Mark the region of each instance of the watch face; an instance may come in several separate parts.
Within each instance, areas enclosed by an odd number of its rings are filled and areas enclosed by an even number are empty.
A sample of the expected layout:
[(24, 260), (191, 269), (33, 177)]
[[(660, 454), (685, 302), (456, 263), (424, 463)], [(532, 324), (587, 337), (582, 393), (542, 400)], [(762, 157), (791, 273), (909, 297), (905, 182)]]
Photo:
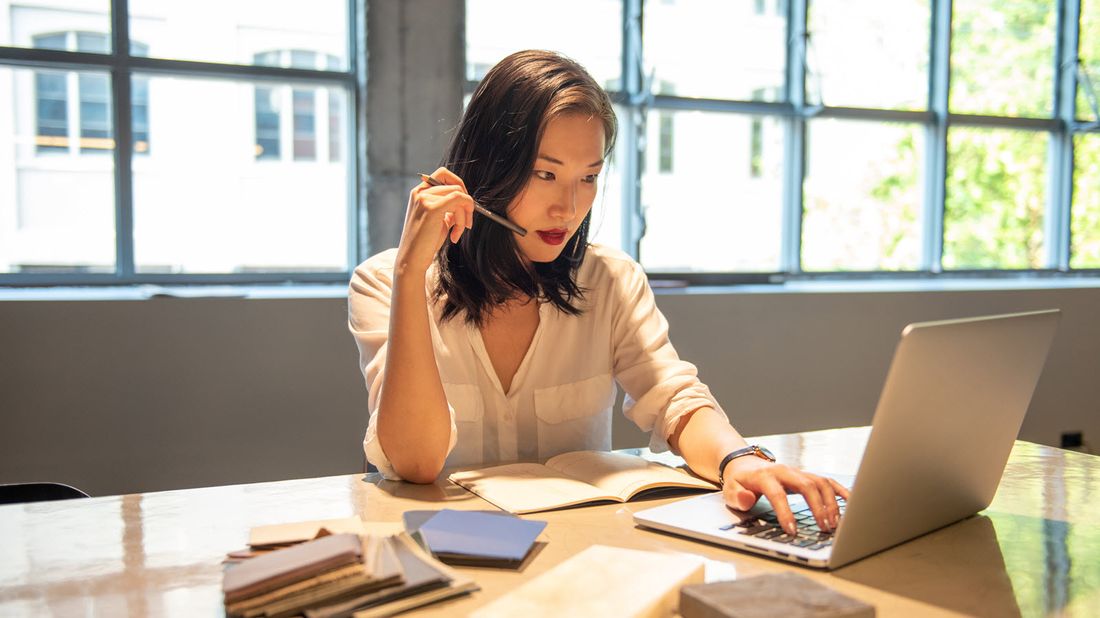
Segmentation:
[(776, 458), (769, 449), (762, 446), (757, 446), (758, 451), (763, 455), (770, 461), (775, 462)]

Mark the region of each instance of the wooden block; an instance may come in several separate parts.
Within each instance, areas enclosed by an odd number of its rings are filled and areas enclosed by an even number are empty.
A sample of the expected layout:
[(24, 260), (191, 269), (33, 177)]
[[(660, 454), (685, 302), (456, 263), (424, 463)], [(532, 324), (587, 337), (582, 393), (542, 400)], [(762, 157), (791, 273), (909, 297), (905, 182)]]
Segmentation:
[(874, 606), (845, 595), (800, 574), (784, 572), (731, 581), (683, 586), (680, 596), (680, 613), (683, 618), (759, 618), (775, 616), (786, 618), (872, 618), (876, 615)]
[(704, 561), (699, 557), (686, 554), (663, 553), (594, 545), (471, 614), (476, 618), (509, 618), (520, 616), (526, 618), (574, 616), (623, 616), (652, 618), (672, 616), (675, 611), (679, 588), (686, 583), (702, 583), (704, 579)]

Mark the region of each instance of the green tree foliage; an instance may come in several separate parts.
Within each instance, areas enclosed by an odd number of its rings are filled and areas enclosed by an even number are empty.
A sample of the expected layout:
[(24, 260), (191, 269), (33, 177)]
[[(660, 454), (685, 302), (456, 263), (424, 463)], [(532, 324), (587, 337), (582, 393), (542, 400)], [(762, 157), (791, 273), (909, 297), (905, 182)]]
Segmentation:
[(1071, 268), (1100, 268), (1100, 133), (1078, 135), (1075, 141), (1075, 178), (1071, 230)]
[(1046, 133), (966, 128), (950, 129), (948, 140), (948, 172), (946, 188), (947, 200), (944, 219), (944, 243), (943, 266), (949, 269), (1025, 269), (1042, 267), (1043, 219), (1046, 201), (1046, 146), (1048, 139)]
[[(1047, 134), (1007, 130), (991, 130), (954, 127), (949, 129), (943, 253), (944, 268), (1011, 269), (1040, 268), (1043, 264), (1043, 226), (1046, 197)], [(1054, 3), (1023, 0), (996, 2), (987, 1), (954, 2), (950, 96), (951, 111), (1012, 116), (1050, 116), (1052, 109), (1054, 36), (1056, 29)]]
[[(1030, 269), (1044, 266), (1044, 222), (1047, 200), (1049, 135), (1044, 132), (955, 126), (949, 127), (942, 266), (948, 269)], [(1051, 117), (1056, 20), (1055, 3), (1026, 0), (957, 0), (953, 3), (950, 102), (951, 112), (1022, 117)], [(1100, 268), (1100, 133), (1075, 137), (1075, 159), (1071, 266), (1075, 268)], [(1100, 66), (1100, 0), (1082, 0), (1080, 54), (1090, 66)], [(896, 173), (884, 178), (873, 192), (877, 199), (891, 199), (917, 180), (916, 174)], [(904, 139), (896, 145), (899, 156), (913, 148)], [(1088, 117), (1081, 110), (1085, 97), (1078, 95), (1078, 118)]]

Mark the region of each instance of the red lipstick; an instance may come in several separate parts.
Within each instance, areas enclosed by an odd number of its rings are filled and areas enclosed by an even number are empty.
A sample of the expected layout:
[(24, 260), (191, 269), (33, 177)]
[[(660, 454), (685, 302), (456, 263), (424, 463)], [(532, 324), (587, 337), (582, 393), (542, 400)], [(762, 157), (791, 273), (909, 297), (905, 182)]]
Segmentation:
[(559, 228), (557, 229), (540, 230), (535, 231), (542, 241), (550, 245), (559, 245), (563, 243), (567, 237), (568, 233), (568, 230), (564, 228)]

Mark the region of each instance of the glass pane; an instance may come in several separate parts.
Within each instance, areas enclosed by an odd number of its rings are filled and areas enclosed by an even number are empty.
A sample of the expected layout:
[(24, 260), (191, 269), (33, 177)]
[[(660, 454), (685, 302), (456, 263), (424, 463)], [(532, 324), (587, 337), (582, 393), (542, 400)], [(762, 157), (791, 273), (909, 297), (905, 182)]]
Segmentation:
[(0, 28), (0, 46), (49, 49), (75, 52), (78, 48), (77, 33), (97, 34), (102, 37), (94, 46), (90, 46), (87, 38), (80, 51), (99, 53), (110, 53), (110, 0), (67, 0), (63, 3), (51, 2), (0, 2), (0, 10), (6, 18), (10, 11), (10, 28), (5, 18), (4, 27)]
[(621, 107), (616, 106), (615, 111), (619, 124), (619, 133), (614, 151), (609, 157), (600, 175), (597, 196), (592, 209), (591, 226), (589, 233), (590, 242), (596, 243), (625, 250), (623, 235), (623, 177), (622, 172), (626, 156), (624, 132), (628, 130), (624, 125), (628, 122), (629, 118)]
[(77, 42), (76, 50), (82, 52), (106, 54), (110, 52), (111, 45), (110, 38), (106, 33), (88, 32), (76, 32)]
[(313, 160), (316, 156), (315, 113), (315, 89), (294, 88), (292, 92), (294, 145), (294, 160)]
[(552, 4), (517, 2), (509, 0), (466, 0), (466, 78), (479, 81), (492, 66), (513, 52), (528, 49), (547, 49), (562, 53), (581, 63), (601, 85), (611, 90), (620, 89), (622, 34), (621, 2), (614, 0), (561, 0)]
[[(342, 271), (347, 268), (348, 172), (350, 165), (342, 152), (333, 157), (329, 151), (328, 122), (314, 124), (314, 148), (325, 148), (307, 161), (295, 160), (293, 93), (305, 93), (314, 101), (321, 93), (340, 98), (338, 126), (347, 127), (348, 93), (342, 90), (312, 89), (269, 82), (254, 83), (137, 75), (148, 82), (149, 126), (157, 148), (134, 160), (134, 245), (136, 268), (140, 273), (217, 273), (303, 271)], [(282, 100), (285, 104), (273, 107), (264, 103)], [(264, 136), (256, 130), (273, 126)], [(260, 150), (265, 141), (275, 146)]]
[(281, 132), (280, 93), (281, 89), (269, 87), (255, 86), (254, 91), (255, 154), (257, 159), (280, 159)]
[(113, 272), (115, 268), (115, 227), (113, 133), (109, 114), (96, 127), (95, 152), (109, 155), (93, 155), (82, 147), (84, 140), (80, 118), (79, 85), (86, 81), (109, 80), (108, 74), (97, 72), (62, 72), (0, 67), (0, 118), (8, 119), (4, 126), (15, 129), (10, 135), (0, 134), (0, 141), (12, 144), (6, 158), (0, 158), (0, 272)]
[(782, 99), (784, 90), (787, 28), (785, 0), (768, 0), (753, 3), (718, 0), (647, 0), (644, 4), (644, 43), (646, 72), (654, 74), (653, 88), (658, 93), (691, 97), (774, 101)]
[(1075, 159), (1071, 235), (1071, 256), (1070, 265), (1074, 268), (1100, 268), (1100, 134), (1083, 134), (1075, 137)]
[(952, 20), (950, 110), (957, 113), (1042, 117), (1051, 115), (1056, 21), (1056, 3), (1027, 0), (954, 0)]
[(1076, 105), (1076, 117), (1093, 121), (1100, 121), (1100, 114), (1097, 110), (1100, 106), (1100, 60), (1100, 0), (1081, 0), (1079, 43), (1079, 56), (1084, 60), (1088, 83), (1083, 79), (1078, 79), (1078, 95)]
[(68, 106), (68, 73), (40, 70), (34, 73), (35, 128), (35, 146), (38, 153), (54, 152), (67, 153), (69, 148), (68, 129), (69, 123)]
[(149, 129), (149, 92), (148, 79), (144, 77), (134, 76), (131, 78), (132, 98), (133, 149), (136, 154), (147, 154), (151, 148)]
[(114, 145), (111, 134), (110, 82), (107, 75), (95, 74), (84, 74), (79, 76), (78, 82), (80, 127), (80, 148), (82, 153), (108, 153), (113, 151)]
[(328, 138), (329, 160), (336, 163), (344, 158), (343, 145), (346, 141), (345, 124), (346, 111), (345, 107), (346, 99), (339, 90), (327, 89), (326, 94), (328, 105)]
[(1046, 202), (1048, 133), (1015, 130), (953, 127), (949, 130), (944, 227), (943, 265), (945, 269), (1025, 269), (1042, 267), (1044, 251), (1044, 215)]
[(802, 263), (805, 270), (832, 271), (914, 270), (920, 267), (921, 247), (921, 229), (920, 216), (923, 194), (921, 178), (924, 156), (923, 130), (915, 125), (850, 121), (829, 119), (810, 121), (807, 128), (807, 157), (803, 193)]
[[(153, 57), (236, 64), (273, 64), (256, 57), (258, 53), (274, 50), (294, 50), (307, 51), (324, 61), (326, 54), (337, 58), (336, 69), (345, 71), (348, 67), (347, 50), (349, 34), (347, 0), (316, 0), (309, 2), (297, 2), (293, 0), (129, 0), (131, 37), (148, 45), (147, 54)], [(326, 69), (328, 65), (312, 63), (308, 68)], [(285, 63), (277, 66), (292, 66), (288, 57)]]
[[(642, 203), (647, 229), (640, 248), (641, 263), (650, 271), (697, 272), (735, 271), (746, 272), (773, 272), (779, 269), (782, 194), (783, 124), (774, 117), (691, 111), (654, 110), (649, 113), (642, 183)], [(668, 153), (660, 154), (662, 115), (669, 117)]]
[(812, 0), (809, 5), (809, 28), (812, 35), (808, 57), (810, 75), (808, 79), (811, 101), (833, 106), (917, 110), (927, 107), (928, 62), (931, 14), (929, 0)]

